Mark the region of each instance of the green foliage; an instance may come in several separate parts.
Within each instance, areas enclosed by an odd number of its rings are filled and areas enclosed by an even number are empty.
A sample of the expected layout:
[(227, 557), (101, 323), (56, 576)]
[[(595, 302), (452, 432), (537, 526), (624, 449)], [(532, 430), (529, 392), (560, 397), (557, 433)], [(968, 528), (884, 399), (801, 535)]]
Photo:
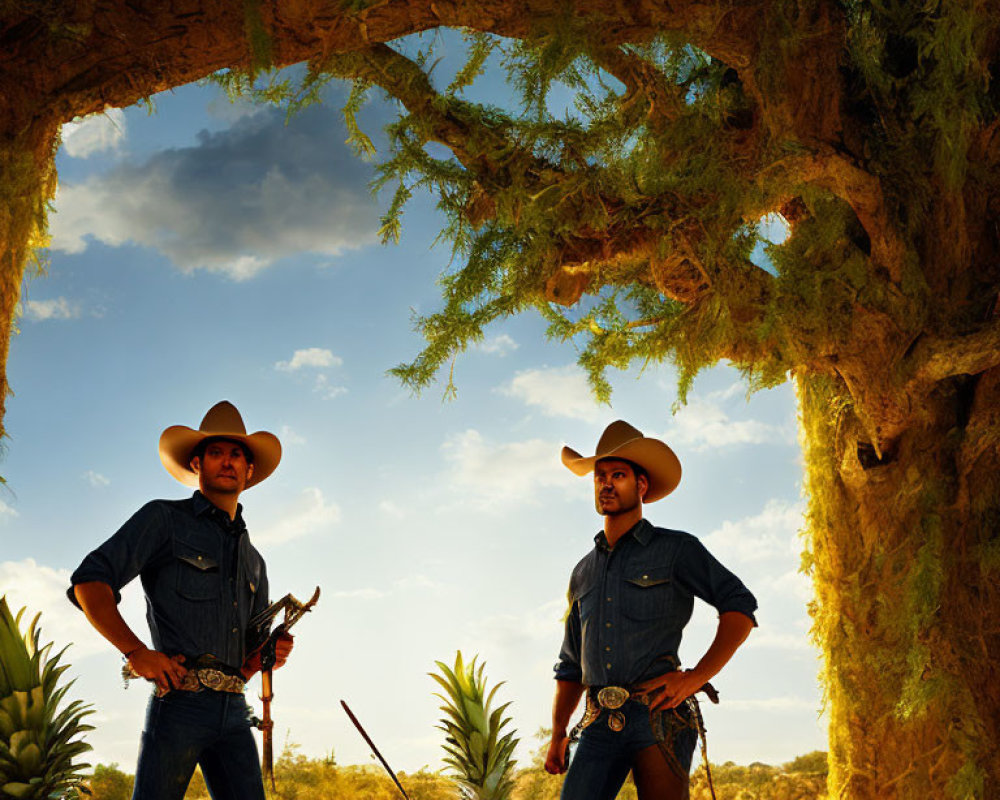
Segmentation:
[(814, 751), (797, 757), (782, 766), (785, 772), (793, 772), (811, 775), (817, 775), (825, 777), (828, 771), (828, 763), (826, 751)]
[(37, 800), (53, 797), (79, 786), (82, 779), (80, 773), (88, 764), (75, 763), (73, 759), (92, 748), (78, 737), (93, 727), (80, 721), (92, 711), (79, 700), (59, 708), (72, 683), (60, 686), (60, 678), (69, 667), (59, 663), (64, 651), (49, 658), (51, 644), (40, 646), (39, 614), (33, 619), (26, 634), (21, 634), (20, 623), (25, 609), (12, 616), (5, 598), (0, 598), (0, 793), (10, 797)]
[[(394, 800), (400, 795), (380, 767), (370, 766), (339, 766), (327, 758), (306, 758), (292, 745), (286, 747), (275, 766), (278, 783), (277, 800)], [(730, 762), (712, 766), (717, 800), (819, 800), (822, 796), (826, 753), (814, 752), (797, 758), (780, 768), (758, 763), (743, 767)], [(545, 745), (534, 753), (531, 766), (517, 770), (510, 800), (559, 800), (563, 777), (546, 773), (543, 766)], [(87, 784), (92, 800), (128, 800), (134, 777), (119, 770), (116, 765), (98, 765)], [(442, 774), (422, 771), (399, 774), (411, 800), (453, 800), (455, 793), (453, 781)], [(710, 793), (700, 770), (692, 779), (690, 800), (709, 800)], [(189, 787), (185, 797), (189, 800), (207, 800), (208, 795), (203, 783)], [(617, 797), (621, 800), (636, 800), (636, 791), (630, 778)]]
[[(412, 60), (378, 61), (377, 72), (395, 96), (410, 97), (409, 110), (387, 128), (389, 150), (379, 165), (374, 189), (396, 186), (379, 231), (384, 242), (398, 239), (404, 205), (418, 190), (435, 194), (446, 221), (440, 238), (451, 246), (453, 268), (443, 274), (444, 309), (414, 321), (428, 345), (415, 360), (391, 371), (409, 387), (419, 392), (494, 322), (534, 308), (550, 320), (552, 335), (576, 341), (597, 394), (606, 400), (611, 387), (603, 375), (608, 366), (624, 368), (632, 361), (676, 360), (685, 389), (699, 369), (715, 362), (738, 327), (732, 323), (729, 299), (720, 295), (690, 312), (651, 285), (649, 252), (604, 261), (599, 242), (635, 231), (638, 240), (658, 240), (657, 258), (668, 258), (687, 247), (693, 225), (701, 230), (695, 247), (717, 281), (731, 261), (745, 263), (756, 236), (742, 218), (742, 199), (754, 190), (751, 171), (739, 168), (726, 127), (747, 105), (740, 87), (727, 80), (727, 68), (686, 43), (666, 37), (627, 48), (629, 57), (647, 60), (679, 97), (677, 120), (651, 128), (639, 102), (624, 103), (620, 84), (599, 66), (603, 46), (593, 26), (569, 16), (548, 22), (521, 42), (482, 34), (468, 35), (466, 60), (439, 94), (432, 88), (431, 71), (414, 68), (434, 63), (434, 38)], [(355, 86), (344, 108), (351, 145), (366, 158), (375, 151), (370, 139), (357, 125), (356, 114), (371, 89), (373, 69), (362, 54), (340, 54), (311, 63), (305, 76), (294, 85), (278, 77), (256, 87), (247, 77), (228, 73), (215, 77), (232, 92), (258, 100), (285, 103), (290, 112), (317, 100), (329, 80), (351, 76)], [(545, 287), (577, 248), (595, 306), (564, 309), (549, 303)], [(514, 111), (469, 103), (460, 97), (489, 63), (499, 64), (518, 93), (522, 108)], [(738, 363), (759, 386), (783, 381), (786, 366), (764, 368), (750, 360)], [(574, 108), (558, 115), (549, 108), (550, 90), (557, 84), (576, 93)], [(461, 142), (441, 137), (439, 127), (444, 118), (462, 129)], [(435, 143), (458, 146), (456, 154), (445, 154)]]
[(491, 708), (493, 700), (503, 682), (497, 684), (486, 694), (485, 662), (476, 667), (476, 658), (466, 665), (459, 650), (453, 668), (436, 661), (440, 674), (430, 673), (431, 677), (442, 687), (445, 693), (436, 695), (445, 703), (440, 709), (446, 714), (438, 728), (446, 733), (446, 743), (443, 747), (447, 755), (444, 761), (452, 770), (462, 796), (468, 800), (510, 800), (514, 786), (513, 777), (514, 761), (511, 756), (519, 741), (512, 730), (502, 732), (512, 721), (503, 715), (510, 702)]
[(845, 4), (850, 22), (848, 43), (861, 86), (857, 103), (867, 105), (876, 119), (868, 143), (872, 156), (893, 179), (887, 183), (898, 193), (896, 199), (908, 211), (902, 221), (914, 226), (920, 223), (920, 211), (932, 198), (933, 184), (927, 180), (926, 166), (931, 165), (937, 177), (950, 189), (961, 187), (969, 168), (968, 152), (973, 129), (998, 110), (990, 92), (990, 78), (984, 55), (997, 12), (974, 2), (947, 2), (943, 0), (915, 3), (898, 0), (852, 1)]
[(967, 762), (960, 769), (949, 781), (947, 786), (949, 793), (954, 800), (975, 800), (985, 797), (985, 771), (971, 762)]
[[(26, 260), (29, 276), (43, 274), (48, 262), (46, 248), (48, 244), (47, 204), (52, 199), (55, 189), (55, 173), (51, 163), (39, 164), (30, 152), (25, 152), (15, 144), (12, 148), (0, 147), (0, 207), (11, 209), (10, 222), (14, 228), (8, 232), (11, 241), (27, 241)], [(54, 159), (54, 149), (51, 155)]]
[(250, 62), (249, 75), (252, 82), (256, 75), (271, 68), (273, 63), (272, 42), (264, 22), (261, 7), (261, 0), (243, 0), (244, 20), (245, 33), (250, 51)]
[(469, 49), (466, 63), (456, 74), (447, 89), (446, 94), (453, 96), (461, 93), (466, 88), (472, 85), (476, 79), (483, 74), (487, 60), (497, 45), (497, 40), (490, 35), (478, 32), (468, 32), (463, 34), (464, 38), (469, 42)]
[(133, 791), (134, 777), (120, 770), (117, 763), (109, 765), (98, 764), (94, 769), (93, 775), (87, 780), (86, 784), (91, 800), (130, 800)]
[(940, 518), (930, 513), (925, 519), (922, 532), (924, 543), (917, 551), (915, 563), (909, 571), (905, 613), (901, 616), (906, 622), (911, 646), (906, 656), (907, 676), (900, 693), (898, 712), (904, 719), (925, 712), (930, 703), (950, 688), (944, 678), (933, 675), (931, 652), (927, 640), (928, 632), (934, 628), (941, 603), (941, 593), (944, 576), (943, 555), (943, 538)]

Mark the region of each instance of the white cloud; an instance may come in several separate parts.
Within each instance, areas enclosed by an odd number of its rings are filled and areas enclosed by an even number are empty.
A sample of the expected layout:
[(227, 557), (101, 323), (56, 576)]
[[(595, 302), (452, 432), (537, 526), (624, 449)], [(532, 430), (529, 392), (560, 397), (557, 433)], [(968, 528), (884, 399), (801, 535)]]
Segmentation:
[(55, 642), (53, 654), (72, 641), (74, 645), (68, 654), (71, 661), (103, 651), (110, 647), (91, 627), (84, 615), (69, 602), (65, 593), (70, 584), (70, 570), (58, 569), (39, 564), (31, 558), (19, 562), (9, 561), (0, 562), (0, 586), (10, 608), (16, 614), (21, 607), (28, 608), (21, 622), (22, 632), (26, 631), (28, 624), (36, 613), (41, 613), (40, 623), (42, 643)]
[(328, 502), (319, 488), (311, 487), (303, 490), (297, 500), (291, 507), (284, 510), (277, 521), (251, 530), (251, 536), (255, 544), (275, 545), (327, 531), (340, 522), (341, 510), (337, 504)]
[(815, 699), (804, 698), (795, 696), (779, 696), (770, 698), (756, 699), (741, 699), (730, 698), (725, 700), (725, 707), (734, 711), (776, 712), (781, 713), (812, 711), (818, 715), (822, 709)]
[(120, 163), (105, 173), (59, 186), (50, 223), (53, 249), (71, 253), (83, 252), (92, 238), (114, 247), (130, 242), (159, 250), (183, 273), (201, 269), (222, 273), (235, 280), (246, 280), (284, 257), (304, 253), (332, 256), (377, 242), (378, 212), (367, 188), (372, 168), (354, 157), (335, 132), (343, 126), (334, 110), (318, 106), (302, 112), (286, 125), (284, 112), (270, 110), (237, 119), (229, 129), (217, 132), (202, 131), (197, 146), (162, 150), (143, 163)]
[(316, 347), (294, 350), (292, 358), (287, 361), (279, 361), (274, 364), (275, 368), (280, 371), (295, 371), (306, 368), (316, 369), (339, 366), (343, 363), (342, 359), (336, 356), (328, 349)]
[(78, 304), (71, 303), (65, 296), (46, 300), (28, 300), (23, 303), (22, 310), (24, 317), (32, 321), (63, 320), (80, 318), (82, 312)]
[(104, 475), (92, 470), (87, 470), (82, 475), (83, 479), (89, 483), (93, 488), (102, 488), (110, 485), (111, 481)]
[(558, 459), (561, 448), (557, 443), (538, 439), (517, 442), (489, 443), (477, 430), (469, 429), (462, 433), (449, 436), (440, 449), (449, 467), (447, 479), (449, 486), (464, 498), (484, 508), (492, 508), (511, 501), (528, 502), (535, 500), (538, 493), (546, 488), (557, 487), (570, 491), (577, 486)]
[(736, 381), (723, 389), (710, 392), (707, 396), (708, 401), (728, 401), (738, 397), (746, 398), (747, 394), (747, 388), (743, 383)]
[(502, 357), (506, 356), (518, 349), (519, 345), (514, 339), (507, 334), (500, 334), (475, 345), (475, 349), (481, 352)]
[(373, 600), (385, 597), (385, 592), (372, 588), (360, 588), (362, 589), (334, 591), (333, 596), (337, 598), (348, 599)]
[(447, 585), (435, 581), (423, 574), (414, 574), (397, 580), (394, 585), (396, 590), (402, 592), (411, 592), (417, 590), (424, 590), (439, 593), (447, 589)]
[(381, 500), (378, 507), (380, 512), (393, 519), (403, 519), (406, 517), (406, 513), (404, 509), (400, 508), (397, 504), (390, 500)]
[(782, 244), (787, 240), (791, 232), (791, 227), (783, 215), (778, 212), (774, 212), (765, 215), (758, 220), (757, 225), (757, 230), (759, 235), (769, 242), (775, 244)]
[(306, 439), (294, 430), (289, 425), (282, 425), (280, 429), (278, 437), (284, 446), (299, 446), (306, 444)]
[(777, 558), (787, 561), (789, 557), (798, 553), (801, 548), (797, 533), (803, 524), (803, 510), (802, 505), (771, 499), (759, 514), (734, 521), (726, 521), (702, 540), (711, 552), (724, 553), (735, 561), (746, 562)]
[(766, 579), (762, 582), (758, 581), (758, 585), (765, 591), (778, 600), (786, 600), (790, 598), (796, 598), (804, 605), (814, 597), (813, 585), (809, 576), (796, 569), (791, 569), (776, 577)]
[(348, 393), (347, 387), (340, 385), (330, 386), (328, 375), (322, 374), (318, 374), (316, 378), (313, 391), (321, 395), (326, 399), (333, 399)]
[(517, 398), (530, 406), (539, 408), (547, 416), (572, 418), (592, 423), (597, 422), (607, 416), (607, 408), (597, 403), (583, 371), (574, 365), (557, 368), (533, 369), (518, 372), (510, 383), (500, 388), (501, 393)]
[(11, 518), (15, 518), (20, 515), (17, 511), (2, 500), (0, 500), (0, 521)]
[(805, 653), (813, 651), (813, 647), (807, 633), (802, 631), (777, 631), (764, 627), (753, 631), (747, 641), (749, 646), (755, 649), (761, 648), (787, 651), (795, 653)]
[(126, 137), (126, 122), (124, 113), (121, 109), (110, 108), (106, 112), (76, 119), (62, 126), (62, 140), (64, 153), (75, 158), (86, 158), (98, 152), (118, 150)]
[[(664, 438), (671, 443), (697, 451), (740, 445), (774, 443), (795, 444), (795, 432), (792, 426), (779, 427), (756, 420), (732, 420), (719, 404), (710, 400), (693, 399), (676, 413)], [(732, 387), (720, 394), (730, 397)]]
[(500, 649), (516, 649), (521, 650), (532, 642), (550, 644), (561, 639), (563, 628), (563, 618), (567, 609), (567, 601), (564, 596), (519, 614), (499, 614), (487, 617), (477, 623), (477, 632)]

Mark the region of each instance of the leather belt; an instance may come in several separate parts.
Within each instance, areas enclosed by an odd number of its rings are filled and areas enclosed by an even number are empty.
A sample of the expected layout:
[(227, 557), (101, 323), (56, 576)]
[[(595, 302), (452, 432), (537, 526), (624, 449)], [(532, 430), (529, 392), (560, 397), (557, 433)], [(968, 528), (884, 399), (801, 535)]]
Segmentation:
[[(236, 693), (243, 693), (245, 688), (245, 679), (213, 668), (202, 667), (188, 670), (184, 677), (174, 690), (197, 692), (206, 689), (223, 692)], [(157, 696), (162, 696), (167, 693), (157, 688)]]
[[(607, 686), (592, 686), (587, 688), (586, 709), (583, 717), (570, 733), (570, 740), (575, 741), (583, 730), (595, 721), (605, 710), (609, 712), (607, 721), (609, 728), (617, 732), (623, 730), (625, 723), (625, 715), (620, 709), (629, 699), (649, 707), (651, 698), (648, 693), (637, 691), (635, 687)], [(706, 683), (696, 692), (704, 692), (716, 705), (719, 701), (718, 693), (711, 683)]]
[(586, 708), (584, 716), (575, 728), (571, 736), (576, 735), (597, 719), (604, 710), (608, 711), (607, 723), (609, 728), (617, 732), (623, 730), (625, 723), (625, 714), (620, 710), (629, 699), (636, 701), (648, 706), (649, 702), (648, 695), (644, 694), (637, 694), (625, 687), (613, 686), (588, 687), (586, 702)]
[[(171, 690), (162, 690), (158, 685), (154, 690), (156, 697), (162, 697), (174, 690), (196, 692), (206, 689), (214, 691), (234, 693), (243, 693), (245, 688), (245, 680), (241, 677), (210, 667), (195, 667), (188, 670), (182, 680)], [(126, 681), (140, 677), (127, 662), (122, 669), (123, 677)]]

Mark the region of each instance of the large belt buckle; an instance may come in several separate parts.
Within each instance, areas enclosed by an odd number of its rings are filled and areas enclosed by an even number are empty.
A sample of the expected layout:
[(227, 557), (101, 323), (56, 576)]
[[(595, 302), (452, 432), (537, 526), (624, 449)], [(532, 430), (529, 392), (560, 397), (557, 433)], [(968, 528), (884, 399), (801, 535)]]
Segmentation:
[(627, 690), (621, 687), (613, 686), (607, 686), (598, 690), (597, 699), (601, 707), (612, 710), (617, 709), (624, 705), (630, 694)]
[(214, 691), (219, 691), (224, 690), (223, 683), (226, 676), (220, 671), (208, 668), (202, 668), (195, 671), (199, 681), (204, 687)]
[(234, 693), (240, 693), (244, 691), (245, 682), (235, 676), (229, 675), (221, 671), (210, 668), (201, 668), (194, 671), (201, 686), (214, 691), (218, 691)]

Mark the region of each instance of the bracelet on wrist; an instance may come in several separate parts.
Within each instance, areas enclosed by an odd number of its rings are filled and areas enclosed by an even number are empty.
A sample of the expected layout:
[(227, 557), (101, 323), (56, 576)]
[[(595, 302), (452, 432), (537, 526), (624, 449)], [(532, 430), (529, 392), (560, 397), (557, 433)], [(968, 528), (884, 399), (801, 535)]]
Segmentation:
[(130, 660), (132, 656), (141, 650), (145, 649), (146, 646), (144, 644), (140, 644), (140, 645), (127, 652), (122, 654), (124, 659)]

